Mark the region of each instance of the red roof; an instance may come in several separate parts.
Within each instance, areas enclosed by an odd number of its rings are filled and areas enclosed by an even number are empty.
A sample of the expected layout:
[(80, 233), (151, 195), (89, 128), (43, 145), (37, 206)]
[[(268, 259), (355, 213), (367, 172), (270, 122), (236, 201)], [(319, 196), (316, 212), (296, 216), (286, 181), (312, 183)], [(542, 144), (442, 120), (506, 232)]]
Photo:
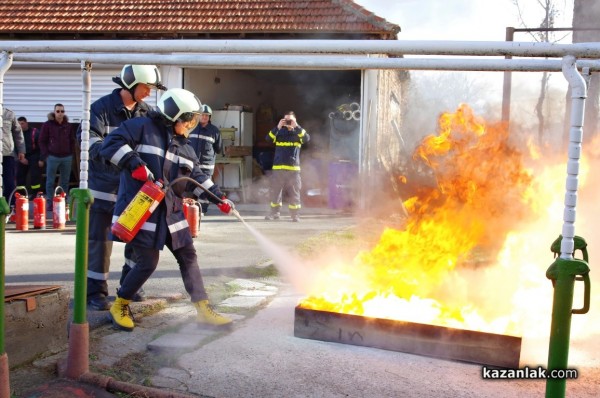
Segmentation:
[(140, 38), (177, 37), (198, 38), (263, 36), (267, 38), (290, 36), (298, 37), (325, 38), (354, 36), (361, 38), (396, 39), (400, 28), (349, 0), (104, 0), (0, 0), (0, 37), (5, 38), (33, 38), (32, 36), (58, 38), (96, 38), (101, 37)]

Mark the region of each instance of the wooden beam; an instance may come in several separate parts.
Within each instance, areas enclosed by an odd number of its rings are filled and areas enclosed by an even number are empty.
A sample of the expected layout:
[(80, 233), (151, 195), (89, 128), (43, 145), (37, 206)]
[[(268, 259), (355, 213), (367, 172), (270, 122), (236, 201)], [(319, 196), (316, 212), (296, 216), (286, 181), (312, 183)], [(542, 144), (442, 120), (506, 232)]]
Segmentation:
[(486, 365), (510, 368), (517, 368), (519, 364), (521, 344), (521, 338), (517, 337), (437, 326), (385, 319), (373, 318), (322, 311), (311, 310), (295, 307), (294, 336), (303, 338), (384, 349), (439, 358), (463, 361)]

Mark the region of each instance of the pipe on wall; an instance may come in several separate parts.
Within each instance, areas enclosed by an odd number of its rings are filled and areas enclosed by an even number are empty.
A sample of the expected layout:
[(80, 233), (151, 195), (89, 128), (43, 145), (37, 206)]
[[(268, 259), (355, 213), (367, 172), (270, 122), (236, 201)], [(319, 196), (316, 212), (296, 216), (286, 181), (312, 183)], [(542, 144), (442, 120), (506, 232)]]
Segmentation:
[(568, 82), (571, 89), (571, 96), (572, 100), (570, 122), (567, 169), (566, 190), (565, 195), (562, 234), (563, 238), (561, 242), (561, 253), (560, 257), (566, 259), (573, 259), (572, 255), (574, 248), (575, 226), (579, 169), (582, 145), (585, 100), (587, 96), (587, 89), (585, 81), (575, 66), (576, 61), (574, 56), (567, 56), (563, 58), (563, 74)]
[(560, 58), (570, 54), (579, 58), (600, 58), (600, 42), (588, 43), (564, 44), (541, 42), (454, 41), (420, 40), (241, 40), (215, 40), (189, 39), (187, 40), (64, 40), (42, 41), (20, 41), (14, 40), (0, 41), (0, 48), (14, 53), (25, 52), (36, 52), (40, 53), (61, 52), (162, 53), (192, 52), (203, 53), (273, 53), (350, 54), (428, 55), (509, 56), (536, 57), (553, 57)]
[[(405, 70), (434, 70), (481, 71), (561, 72), (563, 62), (559, 59), (483, 59), (461, 58), (382, 58), (359, 56), (324, 55), (311, 57), (296, 55), (262, 55), (250, 54), (243, 57), (232, 54), (135, 54), (59, 53), (15, 53), (14, 61), (37, 62), (78, 63), (85, 61), (97, 63), (120, 64), (134, 63), (141, 64), (176, 65), (176, 66), (212, 69), (217, 68), (232, 69), (332, 70), (400, 69)], [(577, 68), (587, 67), (592, 71), (600, 71), (600, 60), (580, 60), (576, 62)]]

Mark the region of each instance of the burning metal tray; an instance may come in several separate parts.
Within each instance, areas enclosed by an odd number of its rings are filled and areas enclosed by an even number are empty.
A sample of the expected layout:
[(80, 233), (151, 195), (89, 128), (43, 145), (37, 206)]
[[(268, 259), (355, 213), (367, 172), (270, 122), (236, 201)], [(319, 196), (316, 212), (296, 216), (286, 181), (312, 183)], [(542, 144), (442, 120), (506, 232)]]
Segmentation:
[(378, 348), (388, 350), (494, 366), (512, 368), (517, 368), (519, 364), (521, 344), (521, 338), (512, 336), (458, 329), (432, 325), (385, 319), (374, 318), (301, 308), (297, 306), (295, 310), (294, 336), (302, 338), (362, 346)]

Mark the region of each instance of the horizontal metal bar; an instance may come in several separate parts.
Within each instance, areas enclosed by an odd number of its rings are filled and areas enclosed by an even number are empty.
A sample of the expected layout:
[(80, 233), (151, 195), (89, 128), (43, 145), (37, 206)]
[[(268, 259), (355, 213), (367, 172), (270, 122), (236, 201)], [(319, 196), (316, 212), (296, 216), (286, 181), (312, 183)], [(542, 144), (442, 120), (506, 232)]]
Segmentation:
[(487, 365), (514, 368), (519, 367), (521, 344), (521, 338), (517, 337), (443, 327), (439, 326), (373, 318), (322, 311), (311, 310), (295, 307), (294, 337), (384, 349), (445, 359), (457, 360)]
[[(169, 65), (210, 69), (260, 69), (275, 70), (279, 69), (296, 70), (351, 70), (374, 69), (426, 70), (483, 71), (561, 72), (561, 59), (488, 59), (466, 58), (389, 58), (358, 56), (320, 55), (247, 55), (241, 56), (237, 54), (182, 54), (176, 55), (154, 54), (100, 54), (78, 53), (42, 54), (13, 54), (14, 61), (33, 62), (55, 62), (80, 64), (82, 60), (94, 63), (112, 63), (125, 64), (129, 63)], [(581, 60), (576, 63), (579, 68), (589, 67), (591, 72), (600, 71), (600, 60)]]
[(175, 53), (179, 52), (212, 53), (309, 53), (417, 55), (505, 56), (542, 57), (562, 57), (566, 55), (572, 55), (578, 58), (600, 58), (600, 42), (565, 44), (539, 42), (442, 41), (367, 40), (206, 40), (190, 39), (188, 40), (106, 40), (0, 41), (0, 50), (16, 53), (88, 52), (133, 53)]

